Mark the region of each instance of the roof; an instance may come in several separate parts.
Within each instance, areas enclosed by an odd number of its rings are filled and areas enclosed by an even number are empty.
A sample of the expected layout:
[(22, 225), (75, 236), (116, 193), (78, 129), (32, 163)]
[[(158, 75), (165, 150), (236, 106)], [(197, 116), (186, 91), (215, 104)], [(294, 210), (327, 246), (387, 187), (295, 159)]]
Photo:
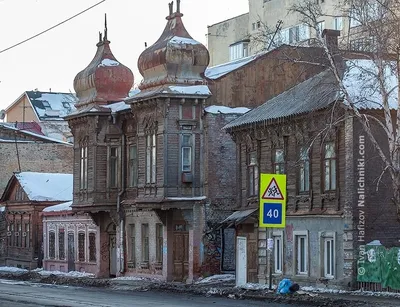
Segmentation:
[[(19, 129), (14, 127), (16, 125), (13, 123), (0, 123), (0, 127), (11, 130), (16, 131), (27, 136), (33, 137), (37, 140), (47, 142), (52, 142), (66, 145), (73, 146), (73, 144), (49, 137), (29, 131)], [(1, 137), (2, 142), (15, 142), (15, 138), (9, 139), (5, 138), (5, 136)], [(19, 142), (28, 142), (33, 140), (16, 140)]]
[(17, 180), (23, 189), (30, 201), (61, 201), (59, 202), (72, 200), (73, 194), (73, 174), (55, 173), (24, 172), (15, 173), (10, 180), (3, 194), (2, 200), (4, 200), (5, 195), (11, 187), (11, 182)]
[[(274, 120), (307, 113), (325, 108), (331, 104), (338, 100), (345, 105), (348, 104), (343, 95), (340, 91), (333, 73), (329, 70), (325, 70), (271, 99), (262, 105), (227, 124), (224, 129), (230, 129), (244, 125), (253, 124)], [(372, 60), (358, 59), (346, 61), (346, 67), (342, 81), (352, 101), (357, 108), (361, 110), (382, 109), (382, 97), (379, 91), (379, 84), (376, 75), (378, 70), (375, 64)], [(393, 69), (393, 62), (387, 61), (384, 68), (385, 80), (385, 88), (389, 95), (388, 101), (390, 109), (396, 109), (398, 100), (397, 81), (396, 73)]]
[(334, 101), (338, 96), (337, 90), (333, 87), (334, 81), (332, 73), (327, 70), (299, 84), (277, 96), (271, 99), (265, 103), (234, 120), (225, 126), (224, 129), (229, 129), (243, 125), (257, 123), (275, 119), (284, 118), (289, 116), (302, 114), (321, 109), (326, 107)]
[(63, 203), (56, 205), (47, 207), (42, 211), (45, 212), (54, 212), (67, 211), (71, 211), (72, 209), (72, 201), (70, 201), (68, 202)]
[(251, 214), (258, 210), (258, 208), (252, 208), (254, 209), (250, 209), (241, 211), (236, 211), (220, 223), (221, 224), (229, 225), (226, 227), (229, 227), (233, 225), (239, 224), (246, 220)]
[(64, 120), (63, 117), (67, 115), (76, 110), (75, 106), (76, 98), (74, 94), (68, 93), (45, 92), (33, 91), (25, 91), (26, 95), (30, 102), (39, 120), (43, 121), (44, 120)]

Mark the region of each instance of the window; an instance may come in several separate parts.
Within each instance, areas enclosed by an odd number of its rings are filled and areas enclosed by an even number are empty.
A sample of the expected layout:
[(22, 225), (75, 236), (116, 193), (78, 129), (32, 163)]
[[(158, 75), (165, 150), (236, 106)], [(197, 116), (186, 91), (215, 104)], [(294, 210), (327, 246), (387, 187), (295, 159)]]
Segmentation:
[[(228, 48), (230, 48), (230, 56), (229, 60), (231, 61), (242, 58), (248, 56), (248, 42), (241, 42), (232, 45)], [(257, 24), (257, 28), (261, 27), (258, 25), (259, 21)]]
[(142, 261), (145, 262), (149, 262), (149, 224), (142, 224)]
[(158, 263), (162, 263), (163, 259), (163, 225), (159, 223), (157, 224), (156, 225), (156, 260)]
[(295, 236), (296, 240), (296, 252), (295, 257), (296, 255), (296, 274), (302, 275), (307, 274), (308, 274), (308, 244), (307, 235), (297, 235)]
[(181, 148), (182, 154), (182, 172), (191, 172), (192, 168), (192, 135), (185, 134), (183, 135), (182, 136), (182, 150)]
[(322, 35), (322, 33), (325, 28), (325, 21), (321, 21), (317, 23), (317, 27), (319, 35), (323, 36)]
[(336, 188), (336, 161), (335, 142), (329, 142), (325, 144), (324, 161), (324, 190), (327, 191), (335, 190)]
[(294, 43), (299, 41), (300, 39), (300, 28), (299, 26), (296, 26), (289, 28), (289, 43)]
[(252, 23), (252, 30), (255, 30), (256, 28), (256, 23)]
[(137, 186), (138, 176), (138, 167), (137, 150), (137, 146), (135, 145), (131, 145), (129, 148), (129, 185), (130, 187), (134, 187)]
[(81, 145), (80, 152), (80, 189), (83, 190), (87, 189), (88, 179), (88, 148), (86, 143), (84, 143)]
[(324, 273), (324, 277), (329, 278), (334, 278), (335, 272), (335, 244), (333, 235), (328, 237), (323, 237), (323, 257), (324, 265), (323, 263)]
[(135, 228), (135, 224), (130, 224), (130, 261), (134, 263), (135, 265), (136, 258), (136, 254), (135, 250), (136, 246), (135, 237), (136, 237)]
[(285, 158), (284, 149), (276, 149), (274, 150), (273, 161), (273, 169), (274, 173), (279, 174), (284, 174), (285, 172)]
[(15, 234), (15, 246), (20, 247), (22, 246), (22, 237), (21, 239), (22, 226), (20, 222), (17, 222), (17, 228)]
[(78, 261), (84, 262), (85, 260), (85, 233), (79, 233), (78, 236)]
[(257, 151), (253, 151), (249, 153), (248, 154), (248, 196), (254, 196), (257, 194), (258, 190), (259, 177), (258, 170)]
[(25, 227), (24, 246), (25, 247), (29, 248), (30, 246), (30, 223), (25, 223)]
[(65, 258), (65, 230), (62, 228), (59, 229), (58, 240), (59, 254), (59, 258), (60, 260), (64, 260)]
[(110, 188), (114, 188), (117, 187), (118, 181), (118, 148), (116, 147), (112, 147), (110, 148), (109, 161), (109, 186)]
[(23, 188), (19, 185), (18, 185), (15, 195), (15, 200), (19, 201), (24, 200), (24, 192)]
[(92, 262), (96, 262), (96, 234), (94, 233), (89, 233), (89, 261)]
[(300, 193), (304, 193), (309, 191), (310, 183), (310, 165), (308, 147), (305, 147), (305, 146), (300, 148), (299, 167), (299, 191)]
[(157, 135), (153, 134), (152, 135), (148, 135), (146, 138), (146, 183), (155, 183), (156, 181), (156, 136)]
[(273, 250), (274, 256), (274, 273), (277, 274), (281, 274), (283, 271), (283, 233), (281, 232), (275, 232), (273, 233), (274, 247), (274, 252)]
[(343, 18), (341, 17), (335, 17), (334, 20), (334, 29), (337, 30), (342, 31), (343, 27)]
[(261, 23), (262, 22), (258, 21), (257, 21), (256, 25), (257, 23), (257, 25), (258, 30), (261, 26)]
[(54, 231), (50, 231), (49, 234), (49, 242), (48, 240), (49, 246), (48, 245), (49, 250), (49, 257), (50, 259), (54, 259), (55, 257), (55, 233)]

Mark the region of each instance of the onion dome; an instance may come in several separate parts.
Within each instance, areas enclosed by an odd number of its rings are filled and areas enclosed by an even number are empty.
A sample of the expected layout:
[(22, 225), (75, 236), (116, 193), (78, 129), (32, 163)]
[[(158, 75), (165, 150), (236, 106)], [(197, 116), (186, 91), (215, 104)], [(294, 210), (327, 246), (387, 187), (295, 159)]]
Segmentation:
[(181, 18), (183, 15), (180, 11), (180, 0), (177, 0), (177, 10), (173, 14), (173, 2), (169, 3), (169, 10), (170, 14), (167, 18), (167, 23), (163, 33), (159, 39), (151, 46), (142, 52), (138, 60), (138, 67), (140, 72), (144, 78), (139, 87), (142, 90), (152, 87), (167, 84), (196, 85), (205, 84), (204, 73), (209, 63), (210, 57), (207, 48), (202, 44), (192, 38), (185, 28)]
[(82, 71), (77, 74), (74, 80), (74, 88), (79, 101), (77, 105), (81, 106), (93, 103), (101, 105), (124, 100), (128, 95), (134, 81), (134, 77), (131, 70), (117, 61), (110, 48), (110, 42), (107, 38), (107, 23), (105, 23), (104, 39), (101, 33), (99, 33), (99, 43), (97, 43), (97, 52), (90, 64)]

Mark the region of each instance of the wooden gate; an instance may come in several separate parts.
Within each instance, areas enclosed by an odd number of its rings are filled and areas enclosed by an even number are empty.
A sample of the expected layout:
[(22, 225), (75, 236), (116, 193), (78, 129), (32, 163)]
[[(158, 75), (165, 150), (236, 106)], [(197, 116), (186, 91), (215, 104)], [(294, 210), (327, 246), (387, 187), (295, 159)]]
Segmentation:
[(173, 255), (174, 263), (173, 272), (174, 280), (179, 281), (184, 281), (188, 278), (189, 266), (189, 234), (187, 230), (187, 225), (183, 223), (181, 224), (175, 224), (174, 229), (174, 238)]
[(68, 257), (68, 272), (73, 271), (75, 271), (75, 252), (74, 233), (68, 233), (68, 253), (67, 251)]

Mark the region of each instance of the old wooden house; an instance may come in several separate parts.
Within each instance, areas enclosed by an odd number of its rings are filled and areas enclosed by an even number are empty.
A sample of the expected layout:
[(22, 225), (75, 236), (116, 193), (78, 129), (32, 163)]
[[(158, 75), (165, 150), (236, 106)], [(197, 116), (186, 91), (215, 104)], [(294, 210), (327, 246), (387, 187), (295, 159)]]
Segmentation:
[[(390, 179), (384, 175), (379, 190), (376, 190), (376, 180), (384, 168), (382, 161), (377, 155), (372, 144), (356, 118), (349, 116), (346, 110), (346, 103), (338, 89), (336, 80), (329, 69), (310, 78), (275, 97), (224, 127), (233, 137), (237, 145), (237, 173), (239, 186), (237, 190), (237, 212), (224, 221), (226, 226), (235, 225), (238, 236), (247, 236), (248, 243), (258, 247), (256, 252), (248, 254), (248, 263), (255, 264), (248, 268), (248, 279), (256, 275), (259, 282), (268, 282), (269, 271), (276, 282), (286, 276), (302, 284), (345, 287), (355, 286), (357, 261), (364, 253), (359, 254), (367, 243), (377, 239), (387, 247), (399, 246), (399, 234), (400, 225), (397, 219), (396, 208), (390, 200)], [(286, 228), (258, 228), (259, 186), (259, 173), (287, 174)], [(372, 60), (354, 59), (345, 61), (343, 81), (361, 112), (382, 116), (382, 104), (376, 96), (377, 84), (365, 87), (373, 78), (365, 72), (374, 65)], [(380, 125), (371, 123), (375, 135), (384, 148), (387, 144)], [(267, 251), (267, 238), (273, 239), (274, 247), (271, 255)], [(270, 258), (272, 262), (272, 273), (268, 265)]]
[(16, 173), (11, 177), (5, 190), (0, 200), (1, 205), (5, 207), (6, 230), (5, 265), (12, 266), (28, 269), (33, 269), (42, 266), (43, 254), (42, 246), (43, 236), (43, 226), (41, 217), (41, 213), (44, 208), (70, 200), (72, 197), (72, 174), (48, 173), (23, 172)]
[(43, 254), (44, 252), (43, 267), (44, 270), (65, 272), (76, 271), (96, 274), (97, 269), (97, 261), (99, 258), (100, 249), (97, 248), (99, 239), (96, 225), (88, 214), (77, 214), (72, 211), (72, 201), (47, 207), (41, 213), (43, 224)]

